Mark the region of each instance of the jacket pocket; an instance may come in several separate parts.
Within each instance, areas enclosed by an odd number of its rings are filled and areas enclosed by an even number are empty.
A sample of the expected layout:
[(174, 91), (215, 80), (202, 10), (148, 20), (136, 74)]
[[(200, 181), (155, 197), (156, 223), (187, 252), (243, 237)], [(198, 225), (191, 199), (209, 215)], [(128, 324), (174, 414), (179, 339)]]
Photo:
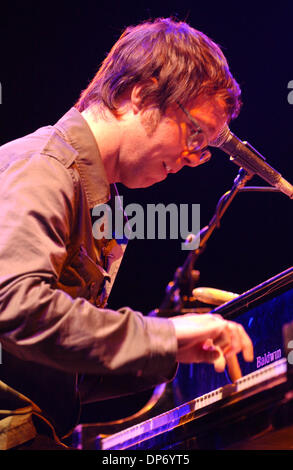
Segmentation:
[(89, 256), (85, 247), (81, 245), (71, 258), (65, 267), (60, 280), (63, 290), (67, 291), (72, 297), (83, 297), (85, 298), (97, 306), (103, 306), (105, 303), (104, 287), (106, 281), (110, 281), (110, 277), (106, 271)]

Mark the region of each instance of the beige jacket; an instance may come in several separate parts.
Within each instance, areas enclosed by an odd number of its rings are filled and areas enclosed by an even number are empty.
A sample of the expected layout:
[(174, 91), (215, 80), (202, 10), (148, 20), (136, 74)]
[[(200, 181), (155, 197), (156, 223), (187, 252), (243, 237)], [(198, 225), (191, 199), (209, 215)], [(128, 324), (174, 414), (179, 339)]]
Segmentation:
[(34, 431), (31, 425), (31, 413), (40, 414), (54, 426), (57, 436), (62, 437), (77, 424), (81, 401), (90, 401), (140, 390), (173, 379), (176, 369), (175, 359), (177, 344), (172, 323), (168, 319), (150, 318), (127, 307), (114, 311), (107, 308), (107, 300), (125, 249), (124, 241), (108, 240), (95, 240), (93, 236), (91, 210), (97, 205), (111, 200), (111, 192), (95, 140), (86, 122), (78, 111), (72, 108), (57, 124), (39, 129), (34, 133), (0, 147), (0, 341), (2, 348), (2, 363), (0, 367), (0, 411), (3, 418), (0, 422), (0, 448), (8, 448), (30, 439)]

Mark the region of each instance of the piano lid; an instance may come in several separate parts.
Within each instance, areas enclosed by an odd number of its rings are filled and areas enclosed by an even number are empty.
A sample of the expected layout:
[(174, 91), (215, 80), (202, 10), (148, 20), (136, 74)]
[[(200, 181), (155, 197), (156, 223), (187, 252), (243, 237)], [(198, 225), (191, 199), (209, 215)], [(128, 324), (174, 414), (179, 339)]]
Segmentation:
[(281, 294), (283, 292), (293, 288), (293, 267), (291, 267), (286, 270), (267, 280), (253, 288), (243, 293), (236, 298), (212, 310), (212, 313), (216, 313), (220, 314), (226, 318), (233, 319), (240, 316), (241, 312), (264, 302), (269, 299)]

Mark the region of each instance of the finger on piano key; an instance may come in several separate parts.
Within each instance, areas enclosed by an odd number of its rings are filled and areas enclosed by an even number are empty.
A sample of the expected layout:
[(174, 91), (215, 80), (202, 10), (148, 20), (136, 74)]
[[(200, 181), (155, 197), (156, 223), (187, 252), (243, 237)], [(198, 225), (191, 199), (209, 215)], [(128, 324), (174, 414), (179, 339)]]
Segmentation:
[(228, 372), (231, 382), (235, 382), (242, 377), (242, 373), (238, 359), (236, 354), (230, 354), (226, 359), (226, 361)]
[(217, 347), (216, 348), (219, 353), (219, 357), (214, 361), (214, 365), (215, 371), (220, 373), (225, 371), (226, 367), (230, 379), (232, 383), (235, 383), (238, 379), (242, 377), (242, 373), (238, 359), (236, 354), (232, 353), (230, 353), (226, 358), (221, 348)]

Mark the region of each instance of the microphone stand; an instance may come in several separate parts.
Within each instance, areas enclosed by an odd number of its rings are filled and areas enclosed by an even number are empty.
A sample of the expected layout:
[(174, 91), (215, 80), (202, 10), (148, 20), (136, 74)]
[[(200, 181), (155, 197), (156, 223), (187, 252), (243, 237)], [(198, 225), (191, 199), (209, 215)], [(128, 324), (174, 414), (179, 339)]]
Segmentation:
[[(173, 281), (168, 284), (165, 296), (159, 308), (151, 312), (149, 315), (169, 317), (184, 311), (192, 298), (192, 291), (199, 278), (199, 272), (193, 269), (195, 263), (201, 254), (205, 249), (208, 241), (215, 229), (219, 227), (221, 219), (239, 191), (244, 187), (246, 183), (253, 175), (242, 168), (241, 167), (230, 191), (226, 192), (220, 199), (217, 205), (215, 213), (207, 226), (200, 230), (195, 239), (199, 239), (198, 246), (195, 250), (190, 251), (183, 265), (176, 270)], [(193, 237), (192, 243), (195, 243)]]

